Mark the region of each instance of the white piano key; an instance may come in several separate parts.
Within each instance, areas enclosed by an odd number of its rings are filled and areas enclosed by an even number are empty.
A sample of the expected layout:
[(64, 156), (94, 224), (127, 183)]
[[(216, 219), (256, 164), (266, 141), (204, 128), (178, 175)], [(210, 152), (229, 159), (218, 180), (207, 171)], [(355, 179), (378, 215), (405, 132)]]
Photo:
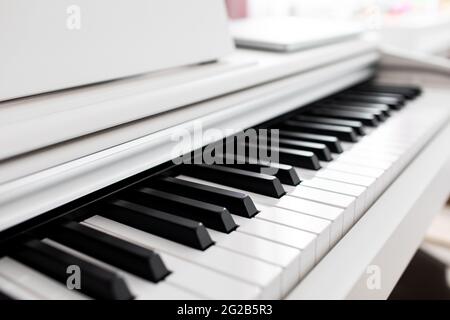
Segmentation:
[[(218, 187), (230, 190), (246, 193), (251, 197), (257, 207), (261, 204), (266, 206), (283, 208), (284, 207), (278, 204), (286, 198), (292, 198), (289, 200), (290, 208), (284, 208), (298, 213), (305, 214), (325, 219), (331, 221), (331, 238), (338, 239), (343, 235), (343, 217), (344, 209), (333, 207), (294, 197), (284, 196), (280, 199), (265, 196), (226, 186), (219, 185), (211, 182), (180, 175), (178, 178), (199, 183)], [(317, 251), (320, 255), (325, 250), (323, 247), (319, 247)]]
[(24, 288), (32, 294), (47, 300), (85, 300), (90, 298), (75, 290), (71, 290), (55, 280), (9, 257), (0, 258), (0, 275), (10, 281)]
[(350, 150), (353, 151), (365, 153), (370, 151), (375, 151), (380, 154), (384, 155), (397, 156), (401, 156), (405, 151), (405, 149), (391, 148), (390, 148), (386, 146), (370, 144), (363, 144), (359, 145), (359, 144)]
[(353, 148), (355, 144), (353, 143), (341, 141), (341, 146), (343, 151), (345, 152)]
[(344, 209), (344, 214), (343, 228), (344, 232), (348, 231), (354, 223), (355, 219), (356, 202), (356, 198), (351, 196), (340, 194), (333, 192), (316, 189), (301, 185), (294, 188), (289, 194), (289, 195), (300, 198), (314, 201)]
[(327, 220), (306, 215), (276, 207), (265, 207), (263, 210), (261, 205), (257, 205), (261, 210), (256, 219), (278, 224), (300, 230), (304, 230), (316, 235), (316, 262), (320, 260), (330, 249), (334, 239), (331, 239), (331, 222)]
[(266, 220), (275, 223), (310, 232), (317, 235), (317, 246), (322, 247), (324, 246), (329, 247), (331, 242), (338, 240), (336, 239), (331, 239), (331, 221), (304, 214), (301, 214), (293, 211), (275, 207), (266, 206), (261, 204), (257, 204), (257, 207), (260, 211), (256, 217), (258, 219)]
[(341, 182), (330, 180), (318, 178), (314, 178), (310, 180), (303, 180), (302, 185), (317, 189), (324, 190), (355, 197), (355, 218), (357, 219), (363, 214), (366, 203), (366, 187), (359, 186)]
[(341, 155), (340, 159), (352, 158), (355, 157), (363, 159), (368, 159), (376, 161), (377, 160), (386, 162), (390, 162), (392, 164), (396, 162), (399, 158), (399, 156), (397, 155), (391, 155), (381, 154), (373, 150), (366, 152), (359, 152), (356, 150), (349, 150), (351, 151), (345, 153)]
[(327, 250), (326, 246), (321, 247), (317, 247), (316, 239), (317, 237), (315, 234), (277, 224), (267, 221), (259, 219), (247, 219), (239, 216), (235, 216), (234, 219), (239, 226), (238, 230), (241, 232), (274, 242), (301, 250), (300, 269), (300, 276), (303, 277), (315, 264), (317, 255), (321, 256), (325, 254)]
[[(342, 209), (307, 200), (294, 197), (288, 195), (281, 198), (276, 204), (277, 207), (297, 212), (300, 211), (307, 214), (328, 220), (331, 222), (330, 230), (331, 234), (330, 240), (333, 239), (339, 239), (342, 237), (344, 230), (344, 210)], [(334, 242), (331, 242), (331, 246), (335, 244)]]
[(86, 220), (85, 223), (97, 227), (106, 232), (114, 234), (131, 242), (141, 245), (159, 252), (164, 252), (170, 254), (187, 261), (203, 266), (244, 282), (255, 285), (260, 287), (262, 291), (260, 297), (266, 299), (273, 299), (281, 297), (281, 268), (216, 246), (212, 246), (204, 251), (196, 250), (130, 227), (120, 223), (99, 216), (95, 216)]
[(369, 204), (371, 204), (375, 198), (375, 184), (376, 178), (364, 176), (359, 175), (340, 171), (331, 170), (326, 168), (319, 171), (316, 177), (347, 183), (361, 186), (366, 187), (365, 205), (364, 210), (366, 210)]
[(357, 185), (363, 186), (367, 188), (372, 186), (376, 179), (372, 177), (357, 175), (359, 174), (353, 174), (346, 172), (338, 171), (325, 168), (325, 169), (318, 171), (317, 176), (318, 177), (333, 180), (344, 182)]
[(284, 297), (298, 282), (302, 275), (301, 262), (300, 262), (303, 257), (300, 250), (292, 247), (280, 244), (248, 234), (240, 232), (238, 230), (229, 234), (222, 233), (214, 230), (208, 230), (212, 238), (216, 243), (217, 246), (231, 250), (269, 263), (283, 268), (282, 279), (282, 293)]
[(365, 166), (362, 164), (348, 164), (337, 161), (328, 165), (327, 169), (349, 173), (374, 178), (375, 180), (371, 186), (374, 191), (374, 196), (373, 194), (374, 200), (382, 192), (384, 184), (384, 180), (385, 176), (384, 177), (385, 170), (381, 169), (373, 168)]
[(15, 300), (40, 300), (44, 299), (44, 297), (32, 292), (8, 279), (0, 275), (0, 290), (9, 297)]
[(394, 156), (382, 155), (375, 153), (371, 152), (367, 153), (362, 153), (355, 151), (351, 151), (338, 160), (348, 163), (364, 163), (364, 165), (372, 167), (384, 169), (386, 171), (385, 174), (387, 176), (387, 180), (390, 181), (400, 172), (402, 168), (399, 164), (400, 156)]
[(365, 176), (377, 178), (382, 176), (384, 172), (384, 170), (375, 168), (368, 167), (363, 164), (356, 165), (352, 164), (348, 164), (338, 161), (331, 163), (326, 167), (329, 169), (351, 173), (360, 175)]
[(364, 166), (386, 170), (387, 170), (392, 167), (394, 161), (378, 159), (375, 159), (371, 157), (366, 155), (364, 156), (358, 155), (358, 154), (351, 151), (348, 151), (350, 152), (341, 155), (338, 160), (343, 163), (350, 164), (363, 164)]
[(234, 279), (213, 271), (209, 269), (186, 261), (169, 254), (161, 253), (161, 256), (164, 262), (172, 272), (167, 278), (167, 282), (174, 285), (189, 289), (193, 292), (203, 293), (208, 299), (230, 299), (230, 297), (238, 297), (241, 299), (256, 299), (260, 295), (261, 291), (257, 286), (248, 284)]
[(55, 241), (48, 239), (44, 239), (43, 242), (55, 247), (66, 252), (97, 265), (107, 270), (115, 272), (123, 278), (134, 297), (139, 300), (178, 299), (197, 299), (204, 298), (203, 296), (184, 291), (167, 283), (165, 280), (157, 283), (153, 283), (122, 270), (114, 266), (110, 265), (78, 251), (72, 249)]

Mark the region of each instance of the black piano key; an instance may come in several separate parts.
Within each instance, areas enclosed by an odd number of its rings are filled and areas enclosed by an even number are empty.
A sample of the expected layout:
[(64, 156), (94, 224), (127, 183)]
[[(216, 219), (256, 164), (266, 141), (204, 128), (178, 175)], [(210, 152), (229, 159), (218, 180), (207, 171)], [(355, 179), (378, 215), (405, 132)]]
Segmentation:
[(400, 101), (403, 101), (403, 103), (407, 100), (404, 95), (398, 93), (386, 92), (375, 92), (367, 90), (355, 88), (347, 91), (345, 92), (351, 94), (370, 95), (382, 97), (385, 97), (397, 99)]
[(54, 247), (37, 240), (32, 240), (23, 245), (11, 254), (13, 258), (46, 275), (65, 285), (69, 275), (67, 272), (69, 266), (77, 266), (81, 269), (80, 282), (81, 286), (80, 291), (91, 297), (98, 299), (109, 299), (128, 300), (133, 298), (124, 280), (118, 274)]
[(317, 105), (317, 107), (321, 109), (332, 110), (338, 110), (354, 112), (366, 113), (374, 115), (379, 122), (382, 122), (386, 120), (386, 117), (383, 112), (377, 109), (371, 108), (354, 106), (340, 105), (335, 105), (331, 104), (329, 105)]
[(237, 228), (237, 226), (228, 210), (224, 207), (170, 193), (146, 187), (130, 193), (125, 197), (126, 200), (130, 200), (135, 203), (143, 205), (149, 208), (155, 209), (197, 221), (202, 222), (205, 226), (222, 232), (229, 233)]
[(152, 209), (124, 200), (116, 200), (106, 203), (104, 207), (98, 210), (98, 214), (129, 226), (161, 237), (200, 250), (204, 250), (214, 244), (211, 237), (202, 223), (189, 219), (157, 210)]
[(165, 177), (148, 181), (148, 186), (165, 191), (169, 191), (175, 194), (195, 199), (209, 202), (221, 206), (225, 207), (233, 214), (248, 218), (255, 216), (258, 212), (251, 198), (247, 195), (243, 193), (228, 190), (201, 184), (172, 177)]
[(273, 170), (276, 174), (270, 174), (277, 177), (283, 184), (295, 186), (301, 183), (301, 181), (293, 167), (289, 165), (274, 163), (269, 164), (255, 163), (254, 162), (250, 163), (248, 158), (245, 163), (223, 164), (225, 166), (233, 167), (239, 169), (255, 172), (264, 173), (262, 169), (268, 169)]
[(166, 277), (169, 273), (160, 256), (151, 250), (144, 248), (89, 227), (75, 222), (70, 222), (58, 228), (53, 234), (49, 235), (49, 238), (76, 250), (124, 270), (153, 282), (157, 282)]
[(357, 134), (362, 136), (366, 134), (364, 127), (364, 125), (359, 121), (350, 120), (346, 120), (335, 118), (330, 117), (312, 116), (303, 115), (299, 115), (294, 117), (295, 120), (310, 122), (322, 123), (327, 124), (343, 126), (351, 127)]
[[(357, 136), (355, 132), (352, 128), (348, 127), (331, 125), (326, 124), (303, 122), (305, 121), (288, 120), (280, 125), (282, 129), (287, 129), (293, 131), (297, 131), (307, 133), (312, 133), (328, 135), (334, 136), (341, 140), (351, 142), (357, 142)], [(314, 111), (314, 108), (311, 110)]]
[(364, 125), (374, 127), (379, 125), (379, 122), (374, 115), (366, 113), (338, 110), (330, 108), (312, 108), (306, 112), (308, 114), (322, 116), (326, 116), (335, 117), (343, 119), (359, 121), (363, 123)]
[(280, 137), (285, 137), (290, 139), (294, 139), (300, 141), (306, 141), (320, 143), (325, 144), (329, 148), (331, 152), (336, 153), (342, 153), (343, 149), (341, 143), (336, 137), (332, 136), (304, 133), (297, 132), (284, 130), (280, 130)]
[(291, 149), (308, 151), (312, 152), (316, 155), (319, 160), (324, 161), (330, 161), (333, 159), (330, 151), (326, 145), (317, 143), (310, 142), (298, 141), (291, 139), (280, 138), (279, 143), (280, 147), (290, 148)]
[(369, 84), (363, 84), (359, 86), (356, 87), (356, 88), (372, 92), (380, 92), (397, 93), (402, 95), (406, 98), (409, 99), (413, 99), (419, 95), (420, 95), (421, 91), (422, 90), (418, 87), (404, 87), (387, 85)]
[[(282, 164), (290, 165), (295, 167), (299, 167), (312, 170), (318, 170), (321, 168), (319, 160), (313, 152), (293, 149), (294, 148), (280, 147), (278, 148), (270, 147), (271, 152), (278, 152), (279, 159), (277, 161)], [(269, 149), (270, 148), (259, 146), (259, 148)]]
[(392, 115), (392, 111), (389, 107), (388, 105), (376, 103), (358, 102), (352, 101), (348, 101), (342, 102), (344, 101), (330, 100), (326, 100), (319, 103), (322, 105), (330, 105), (351, 106), (355, 106), (363, 108), (367, 108), (376, 109), (382, 111), (385, 116), (388, 117)]
[(3, 300), (3, 301), (8, 300), (14, 300), (13, 298), (9, 296), (5, 293), (1, 291), (0, 292), (0, 301)]
[(185, 175), (232, 187), (272, 197), (279, 198), (286, 193), (279, 179), (274, 176), (227, 167), (214, 165), (186, 165), (181, 167)]
[(289, 148), (279, 148), (279, 155), (280, 163), (286, 164), (307, 169), (314, 170), (320, 170), (321, 166), (317, 157), (314, 153), (307, 151), (297, 150)]
[(353, 89), (348, 91), (347, 92), (347, 93), (352, 94), (371, 95), (370, 96), (384, 97), (388, 98), (397, 99), (400, 103), (405, 104), (407, 99), (404, 95), (396, 93), (388, 92), (373, 92), (361, 89)]
[(399, 100), (394, 98), (375, 96), (377, 95), (354, 94), (350, 94), (342, 93), (333, 97), (333, 99), (339, 100), (342, 101), (358, 101), (374, 103), (380, 103), (385, 104), (394, 109), (401, 109), (404, 105), (404, 101)]

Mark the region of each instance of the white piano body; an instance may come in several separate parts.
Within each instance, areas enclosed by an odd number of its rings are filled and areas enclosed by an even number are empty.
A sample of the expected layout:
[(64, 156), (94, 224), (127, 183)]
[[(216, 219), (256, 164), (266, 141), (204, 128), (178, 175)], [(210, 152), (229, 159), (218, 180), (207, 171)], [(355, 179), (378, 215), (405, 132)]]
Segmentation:
[[(383, 56), (375, 44), (359, 38), (296, 53), (273, 53), (239, 49), (232, 55), (215, 63), (185, 67), (116, 81), (0, 103), (0, 231), (4, 231), (76, 199), (170, 160), (174, 145), (173, 134), (183, 129), (193, 133), (195, 121), (200, 121), (204, 129), (232, 129), (235, 133), (342, 90), (376, 75), (380, 82), (421, 85), (424, 94), (413, 103), (421, 115), (427, 114), (438, 119), (416, 142), (391, 176), (388, 185), (361, 218), (284, 298), (294, 299), (383, 299), (387, 297), (420, 244), (427, 226), (450, 194), (450, 113), (449, 102), (450, 66), (440, 73), (421, 67), (414, 70), (414, 62), (406, 68), (384, 67)], [(381, 286), (366, 285), (376, 270), (381, 271)], [(195, 148), (213, 141), (205, 137)]]

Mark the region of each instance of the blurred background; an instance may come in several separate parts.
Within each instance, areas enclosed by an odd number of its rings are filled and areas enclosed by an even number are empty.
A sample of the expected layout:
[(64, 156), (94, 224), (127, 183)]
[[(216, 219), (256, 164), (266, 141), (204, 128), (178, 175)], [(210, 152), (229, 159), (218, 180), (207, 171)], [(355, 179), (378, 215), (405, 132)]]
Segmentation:
[(450, 0), (341, 0), (337, 1), (329, 0), (227, 0), (229, 14), (232, 19), (252, 18), (274, 16), (292, 16), (325, 19), (329, 21), (351, 21), (359, 23), (368, 30), (375, 31), (382, 36), (385, 42), (408, 49), (450, 57)]
[[(383, 44), (407, 50), (408, 52), (450, 58), (450, 0), (300, 0), (226, 0), (230, 19), (239, 19), (278, 16), (294, 16), (302, 18), (314, 18), (337, 22), (341, 21), (358, 23), (364, 28), (379, 39)], [(450, 299), (450, 200), (445, 209), (436, 217), (427, 234), (420, 249), (410, 263), (391, 295), (390, 299)]]

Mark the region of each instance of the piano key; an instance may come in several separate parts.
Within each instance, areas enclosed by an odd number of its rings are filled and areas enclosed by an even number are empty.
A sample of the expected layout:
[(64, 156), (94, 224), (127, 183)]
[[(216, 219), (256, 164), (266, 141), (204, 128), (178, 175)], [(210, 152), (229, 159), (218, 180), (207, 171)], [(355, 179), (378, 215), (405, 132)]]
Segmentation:
[(130, 192), (124, 197), (130, 201), (144, 206), (148, 208), (162, 211), (186, 218), (201, 222), (207, 227), (223, 232), (228, 233), (236, 229), (237, 226), (227, 209), (224, 207), (193, 199), (146, 187), (144, 188)]
[(320, 177), (333, 180), (342, 181), (352, 184), (368, 187), (369, 187), (374, 184), (375, 178), (367, 176), (340, 171), (327, 169), (324, 169), (317, 173), (316, 177)]
[(200, 250), (204, 250), (214, 244), (203, 224), (196, 221), (156, 210), (150, 209), (143, 206), (122, 200), (117, 200), (105, 204), (103, 207), (95, 210), (96, 213), (105, 217), (134, 227), (139, 229), (156, 235), (182, 244)]
[(71, 255), (37, 240), (31, 240), (23, 245), (11, 254), (13, 258), (66, 285), (68, 275), (67, 268), (74, 265), (79, 267), (82, 270), (80, 291), (91, 297), (101, 299), (107, 299), (128, 300), (133, 298), (124, 280), (116, 274), (107, 270)]
[(366, 192), (366, 196), (365, 200), (366, 204), (372, 203), (376, 196), (375, 191), (375, 184), (376, 178), (354, 174), (346, 172), (339, 171), (327, 169), (325, 169), (320, 172), (318, 172), (317, 177), (323, 178), (325, 179), (338, 181), (361, 186), (366, 187), (365, 194)]
[[(290, 205), (289, 209), (279, 205), (282, 200), (288, 196), (284, 196), (280, 199), (276, 199), (257, 194), (249, 193), (250, 197), (254, 200), (256, 206), (262, 205), (272, 207), (278, 207), (287, 209), (297, 213), (310, 215), (313, 216), (331, 221), (331, 233), (332, 237), (337, 239), (341, 237), (343, 230), (343, 211), (342, 209), (329, 206), (322, 204), (316, 203), (306, 200), (293, 197), (288, 197), (294, 199), (290, 202), (295, 204), (295, 207)], [(197, 182), (220, 187), (220, 185), (206, 181), (184, 176), (179, 176), (180, 179)], [(323, 252), (323, 248), (319, 246), (319, 255)], [(238, 189), (227, 187), (234, 191), (240, 191)], [(238, 224), (241, 224), (240, 220), (236, 220)], [(258, 219), (258, 214), (255, 218)]]
[[(276, 207), (269, 206), (258, 203), (259, 212), (258, 219), (265, 220), (274, 223), (309, 232), (315, 234), (317, 237), (317, 248), (330, 248), (330, 244), (338, 240), (337, 238), (331, 238), (331, 222), (328, 220), (309, 215), (296, 212)], [(320, 253), (316, 256), (320, 258)]]
[[(190, 300), (194, 299), (205, 298), (201, 295), (187, 290), (176, 285), (173, 285), (167, 281), (162, 281), (158, 283), (150, 282), (125, 271), (114, 266), (98, 260), (74, 249), (49, 239), (44, 239), (43, 242), (56, 248), (66, 253), (100, 266), (101, 267), (112, 272), (116, 273), (123, 278), (135, 298), (139, 300), (170, 299), (176, 299), (185, 298)], [(105, 231), (82, 222), (83, 225), (97, 230), (103, 233), (107, 233)], [(116, 238), (121, 238), (115, 235), (111, 234), (110, 235)], [(131, 242), (131, 241), (124, 240), (124, 241)]]
[(249, 284), (235, 279), (201, 266), (162, 252), (163, 259), (174, 272), (167, 278), (167, 282), (182, 287), (199, 294), (203, 297), (209, 299), (227, 299), (231, 297), (238, 299), (257, 299), (261, 293), (261, 290), (258, 286)]
[(0, 285), (9, 293), (17, 299), (32, 300), (84, 300), (91, 299), (78, 290), (72, 290), (68, 289), (65, 282), (63, 284), (28, 266), (16, 260), (9, 257), (0, 258)]
[[(301, 225), (302, 227), (295, 228), (297, 229), (305, 231), (312, 233), (317, 233), (317, 218), (312, 217), (307, 215), (293, 212), (296, 216), (297, 226)], [(329, 231), (325, 231), (327, 233), (318, 235), (318, 242), (320, 247), (329, 246)], [(216, 186), (216, 184), (209, 182), (199, 180), (194, 178), (186, 177), (181, 177), (189, 181), (195, 181), (195, 183), (203, 183), (208, 185), (212, 185)], [(267, 220), (275, 223), (284, 224), (277, 221), (271, 221), (266, 214), (265, 216), (266, 218), (262, 220)], [(318, 219), (320, 220), (319, 226), (327, 223), (329, 223), (325, 220)], [(261, 207), (268, 208), (258, 202), (258, 208), (262, 211)], [(224, 187), (232, 190), (236, 190), (236, 189), (229, 187)], [(290, 221), (294, 221), (295, 219), (291, 217)], [(260, 212), (257, 217), (263, 213)], [(240, 229), (238, 227), (237, 231), (238, 233)], [(311, 223), (312, 220), (315, 223)], [(249, 221), (254, 221), (253, 219)], [(286, 213), (286, 211), (283, 212)]]
[(406, 98), (409, 99), (413, 99), (418, 95), (419, 95), (421, 91), (420, 88), (416, 87), (404, 87), (387, 85), (371, 84), (363, 84), (356, 87), (356, 88), (367, 91), (372, 92), (384, 92), (397, 93), (402, 95)]
[(275, 265), (281, 267), (283, 270), (281, 277), (282, 285), (282, 294), (283, 296), (289, 292), (299, 281), (303, 274), (301, 260), (303, 259), (303, 255), (299, 249), (284, 245), (271, 241), (241, 232), (239, 230), (231, 235), (226, 235), (213, 231), (211, 233), (214, 240), (217, 244), (217, 246)]
[[(281, 129), (287, 129), (291, 131), (298, 131), (306, 133), (310, 133), (328, 135), (334, 136), (339, 139), (344, 141), (355, 142), (357, 141), (357, 137), (355, 132), (352, 128), (348, 127), (315, 123), (312, 123), (301, 121), (288, 120), (280, 125)], [(315, 113), (314, 109), (310, 112)]]
[(331, 161), (332, 159), (331, 153), (327, 146), (323, 144), (308, 142), (299, 141), (290, 139), (285, 139), (283, 138), (279, 140), (279, 145), (282, 147), (307, 151), (313, 152), (319, 160), (326, 161)]
[(243, 193), (234, 192), (224, 189), (216, 188), (187, 181), (171, 177), (165, 177), (158, 179), (150, 180), (147, 185), (165, 191), (169, 191), (179, 195), (199, 200), (206, 200), (209, 202), (217, 205), (226, 207), (233, 214), (249, 218), (252, 217), (258, 213), (258, 211), (254, 205), (250, 197)]
[[(121, 223), (98, 216), (94, 216), (86, 220), (85, 222), (112, 233), (136, 244), (153, 249), (161, 254), (165, 253), (218, 272), (245, 283), (258, 286), (261, 290), (260, 298), (267, 299), (281, 298), (281, 268), (216, 246), (213, 246), (204, 251), (199, 251), (136, 229)], [(176, 271), (172, 272), (175, 276)], [(171, 279), (170, 275), (167, 280)]]
[(313, 216), (331, 221), (331, 239), (339, 239), (343, 234), (346, 230), (344, 230), (344, 220), (348, 220), (348, 218), (344, 217), (344, 214), (349, 214), (352, 216), (354, 215), (350, 213), (345, 213), (342, 209), (319, 203), (312, 201), (307, 200), (289, 196), (286, 196), (281, 199), (275, 205), (277, 207), (297, 212), (308, 214)]
[(244, 233), (263, 239), (301, 250), (300, 271), (300, 276), (303, 277), (313, 266), (318, 258), (324, 255), (328, 248), (328, 244), (323, 242), (322, 247), (317, 245), (317, 236), (312, 233), (263, 220), (257, 218), (250, 220), (239, 217), (237, 219), (239, 226), (239, 232)]
[(375, 108), (363, 107), (347, 105), (331, 104), (322, 105), (318, 104), (317, 107), (322, 108), (327, 110), (331, 109), (332, 110), (339, 110), (344, 111), (355, 112), (366, 113), (374, 115), (376, 119), (380, 122), (384, 122), (387, 118), (383, 112), (383, 111), (379, 110)]
[(293, 149), (293, 148), (282, 147), (277, 150), (273, 149), (271, 150), (278, 151), (279, 155), (279, 163), (295, 166), (306, 168), (313, 170), (319, 170), (321, 167), (319, 161), (317, 157), (313, 152)]
[(340, 161), (336, 161), (327, 165), (327, 168), (333, 170), (347, 172), (364, 176), (367, 176), (377, 178), (382, 176), (385, 170), (376, 168), (364, 166), (364, 164), (350, 164), (344, 163)]
[[(279, 159), (275, 160), (283, 164), (294, 166), (301, 167), (313, 170), (317, 170), (321, 168), (318, 157), (313, 153), (314, 152), (293, 149), (293, 148), (284, 147), (280, 147), (276, 148), (271, 146), (270, 151), (272, 153), (277, 151)], [(260, 146), (257, 148), (267, 150), (269, 149), (265, 147)]]
[(342, 96), (355, 97), (356, 100), (360, 99), (361, 97), (368, 98), (372, 100), (377, 100), (378, 102), (376, 103), (382, 103), (395, 105), (396, 103), (400, 108), (404, 105), (406, 100), (403, 96), (396, 93), (380, 92), (357, 92), (348, 90), (348, 91), (343, 92), (338, 94), (338, 96)]
[(365, 187), (351, 184), (340, 181), (325, 179), (317, 177), (313, 177), (312, 179), (306, 179), (302, 185), (313, 188), (322, 190), (329, 191), (340, 194), (352, 196), (356, 198), (355, 208), (355, 214), (357, 219), (361, 213), (363, 213), (366, 206), (366, 192), (367, 188)]
[(161, 280), (169, 274), (169, 272), (160, 257), (152, 251), (122, 240), (75, 222), (70, 222), (61, 226), (49, 235), (51, 239), (91, 256), (148, 280), (153, 282), (157, 282)]
[(344, 209), (344, 214), (343, 228), (344, 232), (351, 228), (355, 220), (356, 208), (355, 204), (356, 202), (356, 198), (351, 196), (341, 194), (333, 192), (311, 188), (306, 186), (298, 186), (300, 187), (292, 188), (292, 192), (287, 193), (291, 196), (313, 201), (333, 206)]
[[(231, 292), (240, 299), (256, 299), (260, 293), (260, 289), (256, 286), (247, 284), (198, 265), (186, 261), (165, 253), (157, 252), (172, 272), (172, 273), (161, 282), (155, 284), (140, 280), (140, 279), (129, 274), (124, 273), (120, 270), (116, 271), (122, 273), (130, 288), (138, 300), (158, 300), (167, 299), (171, 300), (176, 299), (223, 299), (231, 296)], [(135, 243), (134, 241), (108, 231), (86, 222), (82, 222), (83, 224), (100, 231), (121, 239), (125, 241)], [(140, 243), (136, 244), (150, 250), (154, 249), (150, 247)], [(97, 216), (98, 220), (104, 218)], [(202, 278), (202, 282), (197, 280)]]
[(351, 101), (358, 101), (374, 103), (380, 103), (385, 104), (394, 109), (400, 109), (404, 106), (404, 101), (393, 98), (376, 96), (377, 95), (359, 94), (352, 94), (342, 93), (335, 96), (334, 95), (333, 99), (344, 101), (350, 100)]
[(363, 154), (351, 151), (339, 157), (339, 161), (346, 163), (359, 164), (364, 163), (365, 167), (366, 166), (387, 170), (393, 165), (395, 160), (392, 160), (392, 157), (375, 157), (371, 154)]
[[(219, 299), (223, 299), (230, 296), (233, 291), (239, 290), (241, 293), (240, 298), (255, 298), (260, 290), (256, 287), (240, 282), (204, 268), (189, 263), (169, 255), (163, 254), (164, 260), (173, 272), (165, 281), (187, 288), (201, 295), (205, 298)], [(292, 248), (279, 245), (237, 232), (230, 234), (225, 234), (212, 230), (208, 230), (217, 246), (247, 255), (279, 266), (285, 268), (282, 281), (287, 292), (300, 279), (298, 278), (300, 268), (299, 259), (299, 251)], [(201, 284), (197, 279), (202, 279)], [(245, 242), (245, 246), (241, 245)]]
[(39, 300), (44, 299), (43, 297), (33, 293), (25, 288), (15, 283), (11, 280), (4, 277), (0, 275), (0, 301), (5, 300)]
[(330, 117), (312, 116), (303, 115), (299, 115), (294, 117), (294, 119), (302, 121), (312, 122), (343, 126), (350, 127), (359, 135), (365, 135), (365, 129), (363, 125), (360, 121), (346, 120), (339, 119)]
[(347, 91), (345, 92), (351, 94), (366, 95), (392, 98), (401, 101), (405, 102), (406, 98), (402, 94), (389, 92), (376, 92), (368, 90), (354, 88)]
[[(9, 300), (13, 300), (13, 298), (9, 296), (5, 293), (1, 291), (0, 292), (0, 301)], [(1, 278), (0, 280), (0, 286), (1, 284)]]
[(306, 141), (320, 143), (325, 144), (329, 148), (331, 152), (339, 154), (343, 152), (340, 142), (336, 137), (332, 136), (313, 134), (296, 132), (284, 130), (280, 130), (280, 137), (284, 137), (301, 141)]
[(273, 197), (278, 198), (282, 196), (285, 192), (281, 183), (278, 178), (269, 175), (226, 167), (214, 165), (187, 165), (181, 167), (183, 174), (214, 182), (219, 182), (225, 185), (240, 187), (245, 190), (251, 191)]
[(351, 101), (344, 101), (346, 102), (332, 100), (330, 99), (331, 100), (326, 100), (322, 102), (319, 103), (321, 104), (326, 105), (330, 105), (351, 106), (356, 106), (362, 108), (367, 108), (376, 109), (383, 112), (383, 114), (387, 117), (392, 115), (392, 111), (389, 107), (388, 105), (376, 103), (359, 102)]
[[(362, 122), (365, 126), (375, 127), (379, 125), (379, 122), (374, 115), (366, 113), (350, 111), (339, 110), (331, 108), (313, 108), (309, 110), (308, 109), (307, 113), (312, 115), (321, 116), (326, 116)], [(348, 139), (344, 141), (355, 142)]]
[[(350, 163), (339, 159), (334, 167), (329, 168), (338, 171), (348, 172), (376, 178), (375, 185), (375, 196), (377, 197), (388, 187), (390, 174), (391, 165), (386, 168), (381, 168), (372, 164), (364, 162), (357, 163)], [(352, 171), (349, 169), (352, 168)]]
[[(299, 184), (301, 181), (297, 174), (292, 166), (283, 164), (276, 163), (264, 164), (255, 160), (250, 164), (250, 159), (244, 159), (245, 163), (240, 163), (236, 161), (237, 163), (230, 164), (230, 162), (222, 165), (248, 171), (268, 174), (273, 175), (279, 179), (281, 183), (294, 186)], [(267, 172), (263, 170), (268, 169)]]
[[(78, 257), (88, 260), (93, 263), (99, 263), (103, 268), (108, 269), (121, 275), (125, 280), (133, 293), (139, 300), (147, 299), (180, 299), (185, 298), (186, 294), (191, 293), (189, 299), (213, 299), (224, 298), (224, 294), (219, 292), (223, 289), (228, 289), (241, 290), (245, 292), (245, 296), (249, 297), (249, 294), (257, 295), (260, 290), (256, 287), (240, 283), (218, 273), (166, 254), (162, 254), (163, 258), (170, 263), (170, 268), (173, 268), (174, 272), (162, 282), (156, 284), (151, 283), (117, 268), (113, 266), (105, 264), (72, 249), (51, 241), (49, 244)], [(105, 233), (107, 232), (98, 228), (97, 229)], [(180, 295), (181, 290), (185, 291)], [(112, 235), (116, 238), (120, 236)]]

